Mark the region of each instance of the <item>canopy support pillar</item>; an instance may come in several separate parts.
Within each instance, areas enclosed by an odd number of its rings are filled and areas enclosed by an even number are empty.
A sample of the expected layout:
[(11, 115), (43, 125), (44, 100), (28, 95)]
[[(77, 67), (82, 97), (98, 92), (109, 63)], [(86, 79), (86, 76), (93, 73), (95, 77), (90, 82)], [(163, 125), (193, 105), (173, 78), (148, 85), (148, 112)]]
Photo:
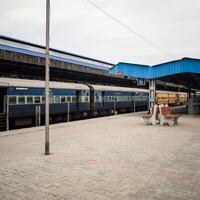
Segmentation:
[(156, 80), (154, 79), (150, 79), (149, 82), (149, 108), (151, 108), (155, 105), (155, 101), (156, 89)]

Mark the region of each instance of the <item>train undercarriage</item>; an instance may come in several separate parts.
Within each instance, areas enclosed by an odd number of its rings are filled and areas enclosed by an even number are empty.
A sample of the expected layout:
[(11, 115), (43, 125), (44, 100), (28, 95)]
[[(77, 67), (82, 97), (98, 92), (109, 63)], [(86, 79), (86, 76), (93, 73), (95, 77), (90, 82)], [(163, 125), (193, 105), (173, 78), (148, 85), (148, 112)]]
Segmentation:
[[(148, 108), (147, 104), (146, 106), (138, 106), (134, 108), (124, 108), (108, 109), (102, 109), (91, 111), (78, 111), (72, 112), (68, 114), (66, 111), (66, 113), (50, 115), (50, 124), (53, 124), (65, 122), (69, 122), (79, 120), (88, 119), (97, 117), (101, 117), (113, 115), (118, 114), (135, 112), (144, 111), (148, 109)], [(35, 116), (31, 117), (19, 118), (9, 118), (9, 130), (16, 129), (32, 127), (45, 125), (45, 116), (43, 115), (39, 116), (36, 110), (36, 112)], [(6, 114), (4, 114), (4, 119), (5, 125), (0, 128), (0, 131), (6, 131), (7, 127), (6, 126)]]

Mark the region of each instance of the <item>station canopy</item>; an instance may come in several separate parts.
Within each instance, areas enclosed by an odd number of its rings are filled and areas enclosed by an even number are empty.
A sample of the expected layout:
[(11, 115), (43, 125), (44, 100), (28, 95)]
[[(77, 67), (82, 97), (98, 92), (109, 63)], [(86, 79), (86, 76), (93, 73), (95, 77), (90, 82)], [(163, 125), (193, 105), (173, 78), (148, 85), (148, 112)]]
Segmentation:
[(123, 63), (121, 62), (116, 65), (109, 70), (109, 73), (113, 75), (122, 75), (128, 77), (140, 78), (145, 79), (155, 79), (173, 83), (183, 85), (187, 87), (187, 88), (196, 89), (200, 89), (200, 59), (188, 58), (183, 58), (181, 59), (159, 64), (154, 66), (142, 65), (127, 63)]

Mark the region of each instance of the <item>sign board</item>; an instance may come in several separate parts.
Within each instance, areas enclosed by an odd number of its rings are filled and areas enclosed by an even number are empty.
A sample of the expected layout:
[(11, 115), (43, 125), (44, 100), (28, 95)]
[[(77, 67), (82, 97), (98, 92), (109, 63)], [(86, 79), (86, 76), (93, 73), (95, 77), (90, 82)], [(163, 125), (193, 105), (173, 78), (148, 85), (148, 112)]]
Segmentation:
[(116, 76), (123, 76), (123, 72), (118, 72), (117, 71)]
[(141, 78), (138, 78), (137, 81), (137, 85), (140, 86), (145, 86), (145, 80)]
[(22, 90), (20, 91), (28, 90), (28, 88), (26, 88), (16, 87), (16, 90)]

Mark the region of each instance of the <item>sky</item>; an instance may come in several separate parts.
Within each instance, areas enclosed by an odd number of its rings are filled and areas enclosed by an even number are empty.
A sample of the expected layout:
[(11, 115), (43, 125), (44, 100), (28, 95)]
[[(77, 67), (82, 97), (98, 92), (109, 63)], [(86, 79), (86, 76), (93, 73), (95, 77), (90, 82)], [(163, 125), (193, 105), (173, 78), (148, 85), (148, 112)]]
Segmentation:
[[(51, 0), (51, 33), (50, 47), (101, 60), (115, 64), (119, 62), (125, 62), (151, 65), (185, 57), (200, 58), (200, 0), (108, 0), (91, 0), (96, 4), (114, 17), (122, 22), (135, 31), (161, 48), (174, 56), (159, 50), (117, 23), (94, 7), (85, 0)], [(0, 34), (38, 44), (45, 45), (45, 0), (0, 0)]]

